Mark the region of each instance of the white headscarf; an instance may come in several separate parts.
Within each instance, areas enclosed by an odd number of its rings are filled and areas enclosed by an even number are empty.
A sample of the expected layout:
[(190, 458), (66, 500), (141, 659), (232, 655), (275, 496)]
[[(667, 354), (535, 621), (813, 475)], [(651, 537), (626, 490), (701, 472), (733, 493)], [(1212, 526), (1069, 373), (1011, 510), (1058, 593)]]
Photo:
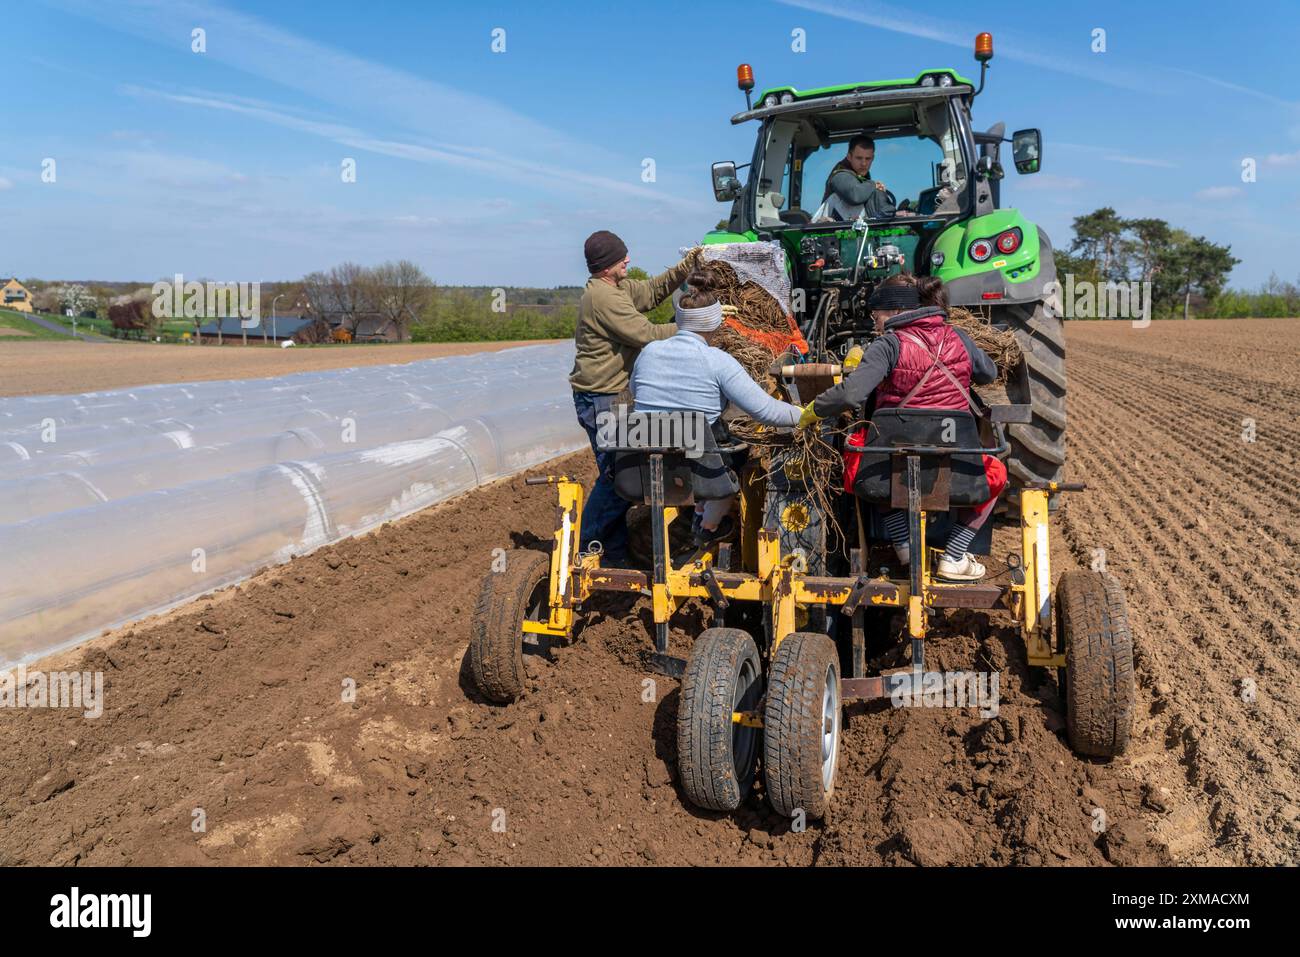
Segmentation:
[(723, 318), (721, 302), (715, 302), (710, 305), (697, 308), (683, 308), (679, 303), (675, 303), (675, 319), (678, 329), (698, 333), (705, 333), (713, 331), (721, 326)]

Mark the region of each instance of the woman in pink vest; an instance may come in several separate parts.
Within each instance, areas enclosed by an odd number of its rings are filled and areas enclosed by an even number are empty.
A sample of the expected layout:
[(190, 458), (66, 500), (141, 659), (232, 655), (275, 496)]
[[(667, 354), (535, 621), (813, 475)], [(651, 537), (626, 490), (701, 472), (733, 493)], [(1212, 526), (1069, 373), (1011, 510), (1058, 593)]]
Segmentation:
[[(940, 279), (903, 274), (889, 278), (875, 289), (869, 302), (879, 336), (865, 351), (853, 372), (806, 407), (800, 426), (805, 426), (824, 418), (862, 409), (873, 391), (876, 395), (875, 409), (899, 408), (966, 411), (973, 408), (970, 392), (971, 383), (991, 383), (998, 373), (991, 359), (962, 331), (947, 324), (947, 302)], [(976, 508), (959, 510), (937, 570), (939, 577), (955, 581), (978, 581), (986, 570), (967, 549), (991, 513), (1006, 482), (1005, 466), (995, 458), (983, 457), (992, 497)], [(884, 525), (902, 565), (910, 565), (907, 512), (893, 509), (884, 516)], [(852, 367), (853, 353), (845, 361), (846, 368)]]

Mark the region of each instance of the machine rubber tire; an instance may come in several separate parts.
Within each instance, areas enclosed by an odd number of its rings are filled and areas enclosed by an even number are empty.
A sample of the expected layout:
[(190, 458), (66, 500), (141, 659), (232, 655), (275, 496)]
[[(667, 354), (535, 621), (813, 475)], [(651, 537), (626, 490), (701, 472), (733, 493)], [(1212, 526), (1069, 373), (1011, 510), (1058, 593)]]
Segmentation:
[(523, 634), (521, 626), (524, 620), (546, 620), (549, 612), (550, 554), (533, 550), (507, 551), (504, 571), (489, 572), (484, 580), (472, 622), (469, 649), (470, 667), (475, 686), (486, 699), (498, 703), (510, 703), (524, 693), (525, 675), (522, 654)]
[(1009, 304), (994, 308), (993, 321), (1013, 331), (1024, 353), (1025, 377), (1011, 375), (1007, 384), (1008, 397), (1012, 403), (1031, 405), (1033, 422), (1009, 424), (1005, 431), (1011, 447), (1006, 464), (1012, 487), (1028, 482), (1058, 481), (1062, 480), (1066, 451), (1066, 388), (1065, 337), (1063, 321), (1040, 301), (1035, 303)]
[(1135, 713), (1135, 694), (1132, 639), (1127, 617), (1125, 596), (1119, 582), (1108, 574), (1082, 570), (1064, 571), (1057, 584), (1056, 605), (1058, 634), (1064, 643), (1066, 660), (1062, 692), (1066, 708), (1067, 732), (1071, 747), (1077, 754), (1107, 759), (1123, 754), (1129, 743)]
[(718, 627), (704, 630), (693, 644), (680, 689), (677, 722), (678, 773), (683, 791), (691, 802), (700, 808), (718, 811), (734, 811), (748, 795), (753, 786), (762, 730), (732, 722), (733, 711), (756, 710), (762, 697), (762, 665), (755, 642), (748, 633), (739, 629)]
[(808, 821), (824, 817), (834, 791), (842, 717), (839, 654), (833, 641), (823, 633), (797, 632), (786, 637), (777, 648), (771, 663), (764, 717), (764, 777), (768, 801), (778, 813), (791, 818), (801, 809)]

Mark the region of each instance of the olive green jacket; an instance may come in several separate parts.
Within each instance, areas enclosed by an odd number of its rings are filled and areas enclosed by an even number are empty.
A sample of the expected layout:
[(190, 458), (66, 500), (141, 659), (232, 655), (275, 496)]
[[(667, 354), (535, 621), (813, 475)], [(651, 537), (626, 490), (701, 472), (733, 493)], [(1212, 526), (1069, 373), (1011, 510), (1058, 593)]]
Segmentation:
[(678, 331), (675, 323), (653, 323), (642, 314), (658, 306), (683, 282), (690, 268), (684, 259), (674, 267), (648, 280), (623, 279), (616, 286), (594, 276), (590, 279), (581, 298), (575, 335), (576, 359), (569, 381), (575, 391), (614, 394), (628, 387), (631, 370), (640, 349), (650, 342), (671, 337)]

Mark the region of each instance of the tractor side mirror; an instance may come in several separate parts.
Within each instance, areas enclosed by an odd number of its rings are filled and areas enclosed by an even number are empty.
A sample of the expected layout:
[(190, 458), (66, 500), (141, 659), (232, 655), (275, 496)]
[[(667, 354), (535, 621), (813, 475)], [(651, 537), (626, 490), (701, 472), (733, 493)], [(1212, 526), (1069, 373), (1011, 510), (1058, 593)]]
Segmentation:
[(1012, 150), (1014, 163), (1018, 173), (1025, 174), (1035, 173), (1039, 171), (1041, 158), (1041, 132), (1037, 129), (1026, 129), (1013, 132), (1012, 143)]
[(741, 193), (742, 185), (737, 176), (736, 164), (732, 161), (712, 163), (711, 174), (714, 194), (717, 201), (722, 202), (731, 202)]

